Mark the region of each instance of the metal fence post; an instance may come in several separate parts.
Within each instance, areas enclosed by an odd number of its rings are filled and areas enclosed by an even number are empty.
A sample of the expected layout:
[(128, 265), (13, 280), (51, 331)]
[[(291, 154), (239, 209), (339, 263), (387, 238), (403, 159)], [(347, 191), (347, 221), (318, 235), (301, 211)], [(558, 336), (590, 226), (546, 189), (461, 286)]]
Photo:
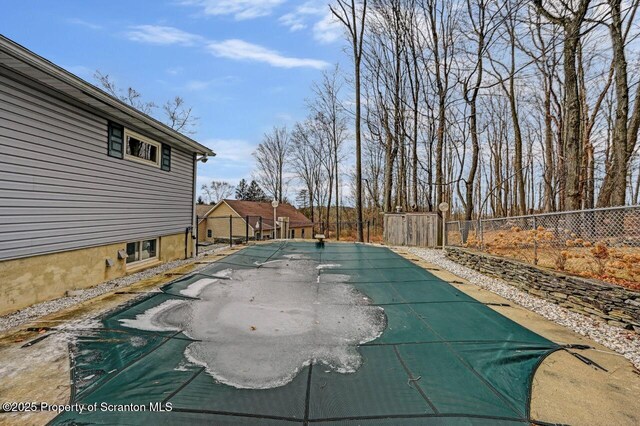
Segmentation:
[(263, 240), (264, 232), (263, 223), (263, 219), (261, 215), (259, 218), (260, 240)]
[(370, 243), (370, 220), (367, 220), (367, 243)]
[(538, 246), (537, 223), (537, 219), (535, 215), (532, 216), (533, 223), (533, 227), (534, 233), (533, 231), (534, 239), (534, 265), (538, 265)]
[(232, 230), (233, 216), (231, 215), (229, 215), (229, 235), (230, 247), (233, 247), (233, 235)]
[(248, 246), (249, 238), (249, 216), (247, 215), (245, 219), (246, 219), (245, 222), (246, 226), (245, 233), (245, 242)]
[(195, 246), (195, 255), (198, 256), (198, 252), (199, 234), (199, 219), (197, 215), (196, 216), (196, 226), (195, 233), (196, 237)]

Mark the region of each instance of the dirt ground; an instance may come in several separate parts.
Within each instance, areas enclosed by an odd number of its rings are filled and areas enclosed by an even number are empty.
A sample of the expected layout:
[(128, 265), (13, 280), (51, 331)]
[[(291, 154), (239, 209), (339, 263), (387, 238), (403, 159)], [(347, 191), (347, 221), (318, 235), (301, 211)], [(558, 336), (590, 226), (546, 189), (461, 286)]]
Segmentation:
[[(578, 352), (608, 370), (597, 369), (584, 363), (565, 351), (558, 351), (547, 358), (540, 366), (534, 378), (531, 412), (534, 419), (545, 422), (578, 425), (640, 425), (640, 373), (625, 358), (598, 344), (496, 295), (403, 251), (398, 252), (402, 255), (480, 301), (486, 303), (505, 304), (509, 306), (492, 306), (496, 311), (555, 342), (565, 344), (583, 344), (594, 348)], [(47, 330), (47, 327), (63, 329), (71, 324), (76, 328), (92, 327), (91, 319), (135, 297), (137, 293), (153, 291), (167, 282), (193, 270), (197, 265), (189, 264), (139, 282), (125, 289), (119, 289), (60, 312), (52, 314), (0, 335), (0, 402), (69, 404), (70, 378), (68, 344), (64, 331)], [(55, 412), (36, 412), (17, 413), (0, 411), (0, 425), (31, 425), (44, 424), (56, 416)], [(203, 262), (211, 262), (240, 248), (234, 248), (210, 256)], [(23, 347), (32, 341), (32, 346)]]

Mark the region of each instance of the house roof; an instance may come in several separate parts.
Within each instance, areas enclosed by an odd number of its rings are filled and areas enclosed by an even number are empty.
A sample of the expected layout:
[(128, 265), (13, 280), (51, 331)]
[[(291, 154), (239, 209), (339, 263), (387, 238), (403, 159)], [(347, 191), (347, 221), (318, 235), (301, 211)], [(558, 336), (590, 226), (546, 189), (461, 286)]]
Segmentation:
[(196, 204), (196, 214), (199, 219), (198, 223), (199, 222), (203, 220), (211, 210), (213, 210), (215, 206), (214, 205), (204, 204)]
[[(273, 208), (270, 202), (260, 202), (224, 199), (223, 201), (243, 218), (249, 216), (263, 218), (262, 228), (265, 230), (272, 229), (273, 215)], [(276, 217), (288, 217), (290, 228), (312, 227), (313, 223), (307, 217), (290, 204), (282, 203), (276, 209)], [(250, 226), (254, 227), (254, 223), (250, 223)], [(255, 222), (253, 219), (251, 222)]]
[(135, 129), (145, 133), (162, 141), (172, 142), (178, 146), (198, 154), (214, 156), (214, 152), (190, 138), (174, 130), (157, 120), (124, 103), (93, 85), (9, 39), (0, 34), (0, 66), (5, 67), (32, 80), (37, 81), (63, 97), (69, 98), (85, 108), (99, 113), (109, 119), (129, 125)]

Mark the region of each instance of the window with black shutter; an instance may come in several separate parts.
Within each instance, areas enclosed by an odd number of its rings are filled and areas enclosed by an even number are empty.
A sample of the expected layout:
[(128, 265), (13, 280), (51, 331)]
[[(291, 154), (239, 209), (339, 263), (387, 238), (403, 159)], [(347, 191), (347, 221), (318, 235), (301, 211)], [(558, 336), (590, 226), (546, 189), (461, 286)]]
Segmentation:
[(170, 146), (166, 144), (162, 144), (161, 155), (161, 169), (166, 171), (170, 171), (171, 169), (171, 148)]
[(108, 155), (120, 159), (126, 159), (159, 167), (165, 171), (171, 171), (171, 147), (166, 144), (161, 144), (133, 131), (113, 122), (108, 122)]
[(115, 123), (109, 122), (108, 129), (108, 155), (114, 157), (122, 159), (124, 156), (124, 127)]

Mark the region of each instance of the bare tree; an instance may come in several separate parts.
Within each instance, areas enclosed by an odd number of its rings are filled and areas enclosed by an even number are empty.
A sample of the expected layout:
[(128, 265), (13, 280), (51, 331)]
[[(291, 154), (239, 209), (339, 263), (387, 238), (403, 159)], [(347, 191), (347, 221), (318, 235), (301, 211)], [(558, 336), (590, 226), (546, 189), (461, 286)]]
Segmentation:
[(436, 194), (436, 204), (442, 203), (445, 199), (445, 135), (447, 127), (446, 115), (451, 88), (455, 45), (458, 35), (457, 28), (458, 13), (452, 3), (442, 2), (435, 0), (422, 0), (422, 10), (428, 31), (425, 36), (425, 47), (430, 50), (431, 57), (424, 59), (429, 62), (426, 67), (433, 70), (431, 77), (435, 89), (437, 121), (435, 164), (436, 174), (435, 178)]
[(472, 220), (474, 209), (474, 187), (476, 183), (476, 175), (478, 167), (480, 151), (480, 143), (478, 119), (478, 108), (477, 101), (484, 78), (484, 59), (494, 31), (490, 26), (492, 22), (491, 12), (487, 9), (492, 0), (467, 0), (466, 4), (469, 24), (472, 30), (468, 36), (472, 49), (471, 70), (462, 81), (463, 98), (469, 107), (469, 130), (472, 148), (472, 156), (465, 184), (466, 191), (463, 203), (465, 211), (464, 215), (466, 220)]
[[(299, 182), (304, 182), (305, 168), (311, 163), (318, 171), (308, 195), (324, 220), (332, 206), (352, 202), (361, 209), (394, 210), (396, 206), (409, 210), (434, 210), (437, 204), (447, 200), (455, 217), (468, 220), (483, 214), (501, 216), (534, 212), (586, 208), (619, 204), (640, 199), (637, 134), (640, 127), (639, 37), (636, 13), (640, 0), (605, 0), (597, 4), (589, 0), (556, 1), (438, 0), (339, 0), (330, 9), (346, 30), (348, 51), (353, 57), (356, 104), (362, 107), (355, 121), (356, 154), (353, 166), (339, 156), (331, 131), (330, 109), (317, 108), (328, 103), (323, 83), (316, 83), (310, 116), (296, 128), (296, 139), (306, 141), (290, 157)], [(345, 175), (354, 191), (339, 196)], [(362, 224), (362, 216), (353, 218)]]
[(357, 238), (359, 242), (364, 242), (363, 226), (362, 199), (361, 131), (361, 74), (360, 69), (363, 50), (363, 44), (367, 10), (367, 0), (363, 0), (361, 4), (355, 0), (348, 2), (345, 0), (337, 0), (337, 7), (330, 6), (331, 13), (343, 24), (347, 31), (352, 47), (354, 66), (355, 108), (356, 178), (356, 203)]
[(308, 121), (296, 123), (291, 134), (292, 148), (292, 167), (298, 179), (302, 182), (306, 189), (310, 210), (311, 221), (315, 223), (315, 206), (320, 207), (323, 199), (322, 195), (324, 186), (325, 175), (323, 171), (322, 158), (322, 153), (318, 150), (323, 146), (317, 142), (313, 121), (307, 120)]
[[(624, 205), (626, 200), (627, 180), (630, 161), (634, 152), (640, 126), (640, 84), (636, 89), (635, 104), (630, 118), (629, 116), (629, 87), (625, 47), (630, 29), (638, 6), (638, 1), (633, 1), (627, 11), (622, 11), (622, 0), (607, 0), (610, 8), (611, 21), (609, 25), (613, 54), (613, 68), (615, 75), (616, 108), (610, 158), (606, 165), (606, 173), (598, 201), (600, 207)], [(628, 22), (624, 23), (625, 15), (629, 17)]]
[(562, 27), (564, 35), (563, 46), (564, 94), (563, 106), (565, 116), (563, 122), (562, 137), (564, 146), (565, 166), (564, 174), (565, 184), (565, 208), (572, 210), (581, 209), (580, 177), (581, 173), (580, 169), (581, 163), (582, 141), (581, 131), (582, 127), (582, 114), (579, 95), (578, 78), (576, 64), (576, 57), (581, 36), (581, 31), (591, 0), (578, 0), (572, 3), (570, 8), (567, 4), (560, 3), (563, 7), (553, 3), (544, 4), (543, 0), (533, 0), (539, 13), (555, 25)]
[[(340, 231), (340, 165), (342, 161), (341, 149), (347, 137), (347, 116), (339, 98), (342, 85), (339, 79), (339, 69), (336, 65), (333, 71), (324, 73), (321, 82), (314, 83), (312, 89), (315, 95), (313, 99), (308, 102), (308, 107), (314, 116), (316, 130), (321, 132), (320, 139), (328, 143), (329, 149), (327, 163), (329, 167), (330, 181), (333, 181), (335, 193), (335, 216), (338, 235)], [(330, 192), (328, 209), (330, 209), (331, 197)]]
[(209, 184), (202, 184), (201, 190), (205, 195), (205, 197), (208, 203), (213, 204), (218, 202), (231, 196), (235, 191), (235, 187), (227, 182), (225, 181), (218, 181), (214, 180)]
[[(179, 96), (175, 96), (174, 98), (169, 100), (162, 106), (163, 122), (168, 126), (175, 130), (184, 134), (194, 134), (199, 118), (194, 116), (192, 111), (192, 107), (187, 106), (183, 98)], [(153, 101), (144, 101), (142, 94), (130, 86), (125, 90), (121, 90), (108, 74), (103, 74), (98, 70), (94, 73), (94, 77), (100, 86), (108, 93), (123, 102), (131, 106), (148, 115), (152, 115), (158, 106)]]
[(184, 100), (179, 96), (175, 96), (174, 98), (168, 101), (163, 105), (162, 109), (166, 119), (166, 124), (173, 129), (184, 134), (195, 134), (195, 127), (199, 119), (193, 115), (192, 107), (186, 106)]
[(129, 87), (125, 90), (118, 88), (116, 83), (111, 78), (108, 74), (103, 74), (98, 70), (94, 73), (94, 77), (104, 90), (121, 101), (133, 107), (146, 114), (151, 114), (157, 106), (154, 102), (148, 102), (143, 100), (141, 94), (136, 89)]
[(284, 184), (284, 169), (287, 162), (291, 147), (289, 133), (286, 127), (274, 127), (271, 132), (265, 134), (263, 138), (263, 142), (259, 144), (253, 154), (257, 165), (257, 173), (256, 180), (273, 199), (282, 203), (285, 197)]

